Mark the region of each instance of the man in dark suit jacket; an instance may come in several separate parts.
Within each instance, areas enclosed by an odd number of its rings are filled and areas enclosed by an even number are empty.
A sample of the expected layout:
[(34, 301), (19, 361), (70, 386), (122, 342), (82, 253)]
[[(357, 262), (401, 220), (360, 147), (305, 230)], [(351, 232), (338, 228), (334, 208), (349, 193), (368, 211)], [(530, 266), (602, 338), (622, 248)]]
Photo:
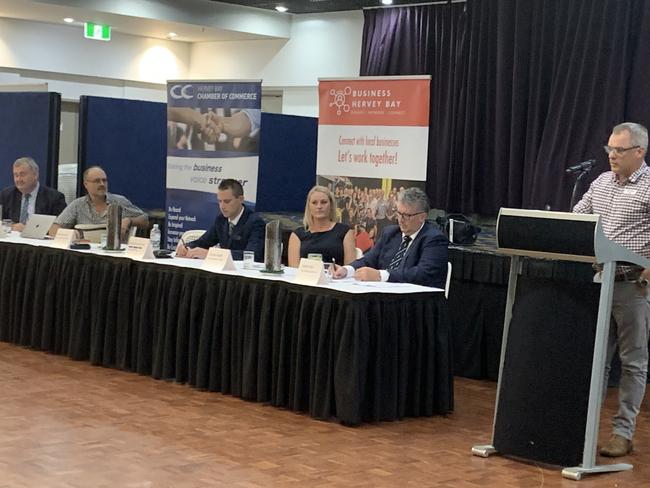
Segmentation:
[(234, 260), (239, 260), (243, 259), (243, 251), (254, 251), (256, 261), (262, 261), (264, 257), (265, 223), (259, 215), (244, 206), (243, 188), (239, 181), (232, 179), (225, 179), (219, 184), (217, 194), (221, 214), (217, 216), (213, 225), (202, 237), (189, 243), (179, 242), (176, 249), (176, 255), (180, 257), (205, 258), (209, 248), (218, 244), (221, 248), (230, 249)]
[(426, 220), (429, 208), (427, 195), (418, 188), (409, 188), (400, 193), (397, 203), (397, 216), (399, 225), (387, 226), (376, 244), (366, 255), (346, 266), (337, 268), (334, 274), (335, 279), (350, 276), (363, 281), (377, 281), (404, 282), (438, 288), (444, 288), (446, 278), (448, 257), (448, 239), (436, 226)]
[(36, 162), (30, 157), (21, 157), (14, 162), (13, 169), (14, 186), (3, 189), (0, 193), (0, 204), (2, 208), (2, 219), (11, 219), (14, 223), (11, 228), (18, 231), (22, 231), (26, 220), (33, 214), (59, 215), (66, 207), (64, 195), (56, 190), (39, 184), (39, 168)]

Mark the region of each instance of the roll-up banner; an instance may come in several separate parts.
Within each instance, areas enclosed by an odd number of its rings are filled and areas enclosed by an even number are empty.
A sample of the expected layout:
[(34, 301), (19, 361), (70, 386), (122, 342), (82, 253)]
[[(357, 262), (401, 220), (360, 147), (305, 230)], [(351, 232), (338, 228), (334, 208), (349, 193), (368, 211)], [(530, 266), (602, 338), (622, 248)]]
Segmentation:
[(242, 80), (238, 81), (168, 81), (167, 128), (167, 178), (166, 182), (167, 230), (167, 247), (173, 249), (184, 232), (195, 229), (209, 229), (219, 211), (216, 194), (219, 183), (224, 179), (232, 178), (240, 181), (243, 186), (246, 205), (253, 208), (256, 200), (259, 156), (259, 142), (261, 111), (261, 80)]
[(397, 76), (393, 77), (363, 77), (351, 79), (319, 79), (319, 117), (317, 163), (317, 183), (331, 188), (335, 195), (338, 220), (353, 227), (357, 235), (357, 247), (367, 251), (369, 241), (375, 241), (383, 227), (396, 222), (395, 208), (397, 194), (401, 189), (414, 186), (424, 188), (426, 179), (429, 120), (430, 76)]

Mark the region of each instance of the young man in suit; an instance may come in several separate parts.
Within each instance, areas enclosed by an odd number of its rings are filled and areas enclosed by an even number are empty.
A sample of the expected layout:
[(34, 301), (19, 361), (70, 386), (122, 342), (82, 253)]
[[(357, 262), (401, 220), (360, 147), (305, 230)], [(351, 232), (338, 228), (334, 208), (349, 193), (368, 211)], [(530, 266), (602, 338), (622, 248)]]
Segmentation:
[(218, 245), (222, 248), (231, 250), (233, 259), (240, 261), (243, 257), (243, 251), (254, 251), (256, 261), (262, 261), (264, 256), (265, 223), (259, 215), (245, 207), (244, 200), (243, 187), (239, 181), (232, 179), (224, 179), (218, 186), (217, 196), (221, 214), (217, 216), (213, 225), (202, 237), (189, 243), (179, 242), (176, 249), (176, 256), (202, 259), (206, 257), (209, 248)]
[(39, 165), (30, 157), (21, 157), (14, 162), (13, 169), (14, 186), (6, 188), (0, 192), (0, 204), (2, 208), (2, 219), (10, 219), (14, 222), (12, 226), (13, 230), (22, 231), (26, 222), (31, 215), (36, 214), (59, 215), (66, 207), (65, 197), (60, 191), (39, 184)]
[(427, 195), (420, 188), (407, 188), (398, 195), (397, 212), (398, 225), (387, 226), (373, 248), (361, 258), (344, 267), (338, 267), (334, 274), (334, 278), (343, 278), (349, 275), (360, 281), (378, 281), (403, 282), (439, 288), (444, 288), (447, 270), (448, 254), (448, 241), (445, 235), (433, 224), (427, 221), (429, 207)]

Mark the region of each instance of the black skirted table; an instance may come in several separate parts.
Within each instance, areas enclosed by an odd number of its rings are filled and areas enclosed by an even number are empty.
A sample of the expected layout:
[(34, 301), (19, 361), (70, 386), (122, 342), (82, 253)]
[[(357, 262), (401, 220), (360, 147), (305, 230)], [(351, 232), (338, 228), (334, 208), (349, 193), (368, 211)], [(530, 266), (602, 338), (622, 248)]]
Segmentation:
[(250, 275), (212, 273), (196, 268), (196, 261), (182, 260), (194, 267), (171, 266), (169, 261), (140, 261), (98, 253), (79, 252), (27, 245), (14, 239), (0, 241), (0, 340), (158, 378), (187, 383), (196, 387), (283, 407), (324, 419), (335, 418), (347, 425), (447, 413), (453, 409), (453, 384), (451, 358), (451, 333), (444, 296), (441, 292), (391, 293), (367, 289), (362, 293), (348, 293), (332, 287), (306, 287), (283, 280), (260, 279)]

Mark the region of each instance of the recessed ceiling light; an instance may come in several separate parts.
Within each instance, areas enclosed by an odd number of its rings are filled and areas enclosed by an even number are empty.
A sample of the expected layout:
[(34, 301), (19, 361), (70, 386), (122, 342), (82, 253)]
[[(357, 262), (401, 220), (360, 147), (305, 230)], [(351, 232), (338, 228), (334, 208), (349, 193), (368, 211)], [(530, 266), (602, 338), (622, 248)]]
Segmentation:
[(74, 19), (70, 17), (67, 17), (62, 20), (67, 23), (71, 23), (74, 22)]
[(279, 12), (283, 13), (288, 11), (288, 8), (284, 6), (280, 5), (276, 6), (275, 9)]
[(381, 3), (384, 5), (391, 5), (393, 4), (393, 0), (381, 0)]
[(169, 39), (173, 39), (177, 37), (177, 34), (174, 32), (169, 32), (166, 37)]

